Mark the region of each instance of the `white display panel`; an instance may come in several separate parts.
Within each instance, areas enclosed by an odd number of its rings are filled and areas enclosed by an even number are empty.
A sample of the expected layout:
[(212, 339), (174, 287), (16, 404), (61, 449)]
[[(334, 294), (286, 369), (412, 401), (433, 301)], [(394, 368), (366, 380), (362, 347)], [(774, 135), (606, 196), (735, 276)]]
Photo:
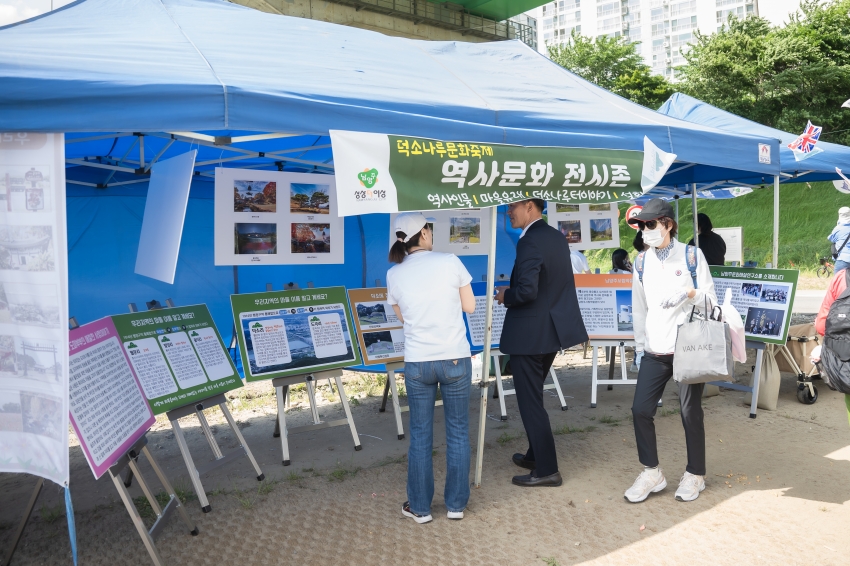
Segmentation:
[(743, 265), (743, 231), (742, 227), (732, 227), (730, 228), (713, 228), (713, 231), (723, 239), (726, 245), (726, 253), (724, 257), (726, 262), (738, 262)]
[(547, 216), (549, 225), (557, 229), (567, 238), (571, 249), (584, 250), (611, 248), (620, 248), (619, 225), (619, 215), (616, 203), (606, 204), (564, 204), (552, 202), (547, 202)]
[[(489, 212), (485, 209), (465, 209), (461, 210), (431, 210), (423, 212), (426, 217), (433, 220), (434, 251), (454, 254), (458, 256), (469, 255), (487, 255), (489, 247), (491, 229)], [(389, 239), (390, 248), (397, 239), (394, 228), (394, 222), (399, 213), (390, 214)]]
[(225, 168), (217, 168), (215, 179), (215, 265), (340, 264), (344, 262), (344, 218), (338, 217), (334, 175), (328, 175)]

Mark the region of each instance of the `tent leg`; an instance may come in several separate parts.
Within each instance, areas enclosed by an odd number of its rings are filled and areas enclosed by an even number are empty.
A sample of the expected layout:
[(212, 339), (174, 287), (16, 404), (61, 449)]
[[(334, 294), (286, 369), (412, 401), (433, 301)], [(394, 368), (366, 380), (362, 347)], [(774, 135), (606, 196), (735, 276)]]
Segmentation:
[(488, 384), (491, 358), (493, 304), (492, 298), (494, 293), (495, 275), (497, 212), (497, 207), (493, 206), (490, 210), (490, 224), (491, 228), (490, 243), (488, 254), (487, 281), (487, 292), (484, 345), (481, 382), (480, 383), (480, 405), (478, 439), (476, 454), (476, 462), (474, 486), (479, 488), (481, 483), (484, 441), (487, 418)]
[(694, 243), (697, 248), (699, 247), (698, 234), (697, 207), (697, 184), (693, 182), (692, 189), (692, 205), (693, 227), (693, 234)]
[(779, 232), (779, 208), (780, 194), (779, 175), (774, 176), (774, 198), (773, 231), (773, 241), (772, 268), (777, 270), (778, 266)]

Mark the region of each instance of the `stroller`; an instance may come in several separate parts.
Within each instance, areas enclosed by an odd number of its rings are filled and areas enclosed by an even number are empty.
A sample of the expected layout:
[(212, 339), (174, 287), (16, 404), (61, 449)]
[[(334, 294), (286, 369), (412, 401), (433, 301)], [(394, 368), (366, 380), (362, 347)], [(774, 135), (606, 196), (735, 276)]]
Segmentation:
[(811, 361), (809, 355), (812, 349), (819, 345), (819, 338), (813, 323), (790, 326), (786, 344), (779, 347), (775, 356), (779, 370), (794, 373), (797, 377), (797, 397), (799, 402), (805, 404), (812, 404), (816, 402), (818, 397), (818, 391), (812, 380), (820, 377), (819, 370)]

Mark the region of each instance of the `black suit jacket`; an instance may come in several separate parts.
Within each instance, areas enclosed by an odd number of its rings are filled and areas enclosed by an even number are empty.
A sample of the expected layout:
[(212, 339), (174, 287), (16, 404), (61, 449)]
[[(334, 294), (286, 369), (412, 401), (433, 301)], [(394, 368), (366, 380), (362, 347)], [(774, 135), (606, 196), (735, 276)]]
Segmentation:
[(507, 309), (500, 341), (500, 350), (506, 354), (529, 355), (550, 353), (582, 343), (588, 340), (578, 304), (568, 242), (564, 236), (541, 219), (533, 223), (517, 244), (515, 264), (511, 274), (510, 287), (505, 293), (505, 304)]

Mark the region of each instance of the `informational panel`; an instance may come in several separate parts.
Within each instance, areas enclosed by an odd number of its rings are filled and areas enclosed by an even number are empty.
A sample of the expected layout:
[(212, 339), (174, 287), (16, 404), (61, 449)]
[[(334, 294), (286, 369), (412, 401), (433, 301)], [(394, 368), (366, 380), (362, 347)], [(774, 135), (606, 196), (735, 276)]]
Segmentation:
[(725, 261), (730, 262), (739, 262), (742, 266), (743, 262), (743, 227), (732, 227), (730, 228), (713, 228), (713, 231), (720, 236), (724, 240), (726, 247)]
[(370, 365), (394, 362), (402, 362), (404, 358), (404, 340), (403, 323), (397, 318), (393, 309), (386, 301), (386, 288), (369, 288), (365, 289), (351, 289), (347, 291), (354, 318), (355, 327), (364, 365)]
[(360, 354), (354, 343), (354, 332), (344, 286), (323, 288), (231, 295), (231, 303), (246, 380), (255, 381), (339, 368), (360, 364)]
[(172, 284), (174, 281), (187, 206), (197, 150), (192, 151), (166, 160), (159, 161), (152, 166), (134, 273)]
[(590, 339), (634, 339), (632, 310), (632, 275), (626, 274), (576, 274), (575, 281), (578, 301), (583, 321)]
[(62, 134), (0, 133), (0, 472), (22, 472), (34, 474), (64, 485), (68, 479), (68, 277), (66, 236), (64, 138)]
[(281, 172), (226, 168), (215, 168), (215, 265), (308, 264), (342, 264), (344, 260), (344, 219), (338, 216), (335, 183), (335, 177), (331, 175)]
[(731, 289), (732, 304), (744, 319), (745, 335), (748, 340), (785, 345), (791, 317), (794, 297), (799, 271), (792, 270), (760, 269), (712, 266), (711, 271), (717, 297), (722, 303), (727, 289)]
[[(492, 297), (487, 297), (487, 282), (472, 282), (471, 286), (476, 303), (475, 310), (472, 314), (463, 313), (467, 328), (467, 335), (472, 351), (478, 351), (483, 350), (486, 327), (486, 310), (488, 301), (493, 301)], [(491, 339), (491, 348), (498, 348), (507, 308), (494, 302), (493, 307), (493, 313)], [(496, 282), (496, 290), (501, 286), (508, 286), (507, 282)]]
[(571, 249), (586, 250), (592, 249), (615, 248), (620, 248), (619, 225), (619, 215), (617, 205), (613, 203), (599, 204), (564, 204), (553, 202), (547, 202), (547, 216), (549, 225), (557, 229), (567, 238)]
[(155, 422), (155, 417), (149, 405), (112, 321), (108, 317), (71, 330), (69, 342), (69, 391), (71, 423), (95, 478), (99, 478), (112, 465), (116, 463)]
[[(491, 230), (490, 225), (490, 214), (484, 209), (454, 210), (427, 211), (426, 213), (433, 230), (434, 242), (434, 251), (454, 254), (459, 256), (466, 255), (488, 255)], [(394, 222), (399, 213), (393, 213), (390, 218), (390, 225), (389, 246), (398, 240), (394, 228)]]
[(112, 317), (123, 347), (129, 357), (130, 363), (155, 414), (160, 414), (242, 386), (242, 382), (217, 330), (207, 307), (203, 305), (197, 305), (118, 315)]

